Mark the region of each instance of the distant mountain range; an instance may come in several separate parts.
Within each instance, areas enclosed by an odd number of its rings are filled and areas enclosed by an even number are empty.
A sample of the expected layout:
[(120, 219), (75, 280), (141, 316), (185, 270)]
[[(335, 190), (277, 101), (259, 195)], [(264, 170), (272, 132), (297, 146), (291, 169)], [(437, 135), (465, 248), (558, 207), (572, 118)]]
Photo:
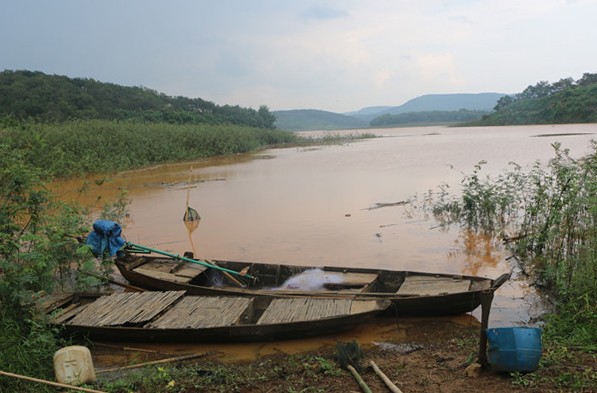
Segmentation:
[(365, 128), (370, 127), (367, 121), (351, 116), (326, 111), (311, 109), (297, 109), (295, 110), (273, 111), (272, 112), (276, 119), (274, 122), (275, 127), (283, 130), (294, 131), (325, 130), (350, 129)]
[(480, 93), (476, 94), (432, 94), (420, 96), (410, 100), (399, 106), (380, 106), (368, 107), (352, 112), (342, 114), (312, 109), (303, 109), (279, 111), (272, 112), (276, 117), (274, 124), (277, 128), (293, 131), (306, 130), (325, 130), (367, 128), (372, 119), (388, 114), (393, 115), (415, 112), (446, 111), (457, 111), (461, 109), (490, 112), (495, 106), (498, 100), (507, 94), (495, 93)]

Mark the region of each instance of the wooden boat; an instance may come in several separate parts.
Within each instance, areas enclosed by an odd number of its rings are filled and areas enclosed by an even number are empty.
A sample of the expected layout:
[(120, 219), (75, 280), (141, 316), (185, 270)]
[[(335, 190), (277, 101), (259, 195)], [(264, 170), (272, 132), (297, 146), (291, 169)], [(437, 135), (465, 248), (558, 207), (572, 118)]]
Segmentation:
[(300, 297), (282, 298), (268, 296), (250, 297), (223, 297), (186, 295), (185, 291), (148, 291), (144, 292), (122, 292), (105, 295), (93, 294), (71, 294), (46, 302), (45, 311), (51, 315), (53, 323), (64, 327), (67, 333), (100, 340), (118, 341), (171, 342), (236, 342), (277, 340), (319, 335), (331, 334), (353, 328), (388, 307), (391, 302), (380, 300), (363, 300), (323, 298), (304, 298)]
[[(495, 291), (510, 277), (507, 273), (495, 279), (472, 276), (361, 268), (333, 267), (314, 268), (314, 267), (216, 260), (208, 261), (220, 268), (243, 273), (254, 278), (240, 286), (237, 277), (222, 271), (175, 257), (154, 256), (141, 253), (125, 252), (116, 256), (115, 263), (123, 277), (133, 285), (150, 290), (185, 290), (190, 294), (209, 296), (313, 296), (317, 297), (381, 299), (391, 300), (393, 305), (386, 310), (386, 315), (412, 316), (438, 316), (462, 314), (476, 309), (480, 304), (480, 291)], [(307, 283), (308, 289), (295, 283), (302, 280)], [(312, 286), (318, 281), (322, 284), (317, 287)]]

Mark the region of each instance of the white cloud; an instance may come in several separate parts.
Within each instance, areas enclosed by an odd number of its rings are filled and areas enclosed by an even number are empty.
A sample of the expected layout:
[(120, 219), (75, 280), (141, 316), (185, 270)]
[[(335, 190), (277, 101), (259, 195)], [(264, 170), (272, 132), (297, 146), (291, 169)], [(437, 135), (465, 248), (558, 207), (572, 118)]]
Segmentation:
[(404, 0), (343, 0), (287, 2), (264, 0), (245, 2), (234, 1), (180, 0), (176, 2), (93, 0), (83, 2), (72, 0), (7, 2), (0, 17), (0, 69), (29, 69), (128, 85), (142, 85), (168, 94), (202, 98), (217, 103), (257, 107), (263, 103), (273, 109), (316, 108), (341, 112), (372, 105), (398, 105), (420, 94), (447, 92), (516, 92), (541, 80), (553, 81), (566, 77), (580, 78), (583, 72), (596, 72), (597, 52), (591, 50), (596, 33), (597, 0), (456, 0), (413, 2)]

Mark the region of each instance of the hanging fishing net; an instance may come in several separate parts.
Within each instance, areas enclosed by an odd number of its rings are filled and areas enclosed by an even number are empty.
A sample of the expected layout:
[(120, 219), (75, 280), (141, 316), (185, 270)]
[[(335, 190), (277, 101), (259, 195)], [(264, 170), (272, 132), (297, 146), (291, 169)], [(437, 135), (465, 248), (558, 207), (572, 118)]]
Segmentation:
[(188, 206), (187, 207), (185, 213), (183, 217), (183, 221), (187, 222), (190, 221), (199, 221), (200, 219), (200, 217), (197, 211), (194, 209)]

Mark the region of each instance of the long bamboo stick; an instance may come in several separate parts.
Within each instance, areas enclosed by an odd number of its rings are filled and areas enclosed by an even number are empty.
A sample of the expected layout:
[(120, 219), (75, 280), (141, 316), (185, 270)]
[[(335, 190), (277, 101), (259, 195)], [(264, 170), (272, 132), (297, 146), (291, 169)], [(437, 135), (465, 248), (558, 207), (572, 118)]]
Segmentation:
[(362, 391), (366, 393), (372, 393), (369, 387), (368, 386), (354, 367), (350, 365), (347, 365), (347, 368), (351, 373), (357, 382)]
[(376, 363), (372, 360), (371, 359), (370, 364), (375, 372), (382, 380), (391, 391), (395, 393), (402, 393), (402, 392), (379, 368)]
[(46, 380), (30, 377), (23, 375), (11, 373), (0, 370), (0, 374), (5, 376), (24, 380), (54, 386), (61, 388), (76, 390), (84, 392), (93, 393), (105, 393), (107, 392), (74, 386)]
[(154, 350), (149, 349), (132, 347), (109, 344), (101, 342), (96, 342), (95, 341), (94, 346), (98, 347), (103, 347), (116, 349), (124, 351), (132, 351), (146, 353), (155, 354), (170, 355), (174, 355), (173, 353), (165, 352)]
[(166, 363), (185, 360), (206, 356), (208, 355), (208, 351), (203, 353), (199, 353), (184, 355), (182, 356), (163, 359), (126, 366), (107, 369), (100, 370), (96, 370), (96, 374), (100, 373), (104, 373), (123, 370), (138, 368), (146, 366), (151, 365)]

